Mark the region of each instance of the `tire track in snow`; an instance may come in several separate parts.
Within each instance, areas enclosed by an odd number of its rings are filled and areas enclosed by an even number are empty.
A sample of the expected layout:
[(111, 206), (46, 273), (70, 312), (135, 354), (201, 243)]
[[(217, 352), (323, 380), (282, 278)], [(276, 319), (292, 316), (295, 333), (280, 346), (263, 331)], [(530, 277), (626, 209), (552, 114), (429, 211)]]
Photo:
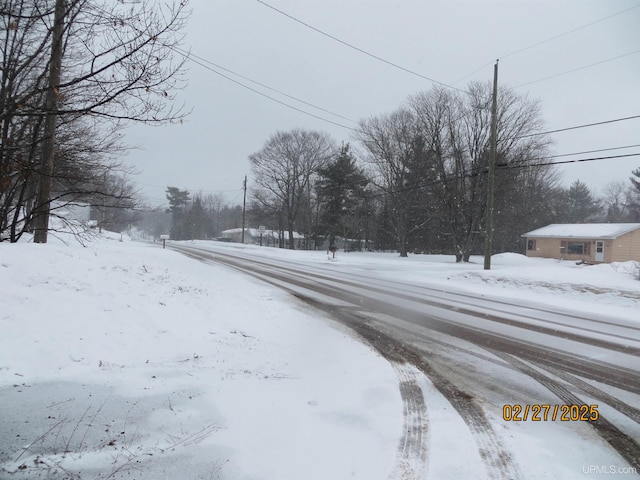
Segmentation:
[[(434, 386), (454, 408), (467, 426), (478, 448), (479, 455), (485, 466), (486, 478), (497, 480), (514, 480), (521, 478), (521, 474), (510, 453), (494, 430), (481, 407), (477, 404), (472, 396), (460, 389), (441, 374), (434, 370), (428, 362), (417, 352), (373, 327), (367, 318), (345, 308), (325, 305), (296, 293), (297, 297), (314, 306), (329, 313), (335, 318), (354, 330), (388, 360), (399, 364), (406, 363), (411, 364), (428, 377)], [(415, 477), (410, 477), (404, 477), (410, 479)]]
[[(419, 353), (373, 327), (368, 317), (357, 314), (350, 309), (326, 304), (302, 294), (298, 290), (288, 287), (286, 283), (297, 284), (291, 278), (283, 277), (282, 283), (277, 281), (278, 277), (272, 266), (266, 271), (258, 266), (259, 262), (255, 262), (250, 266), (219, 257), (211, 252), (205, 252), (195, 249), (173, 246), (171, 247), (195, 259), (222, 263), (251, 275), (286, 291), (302, 301), (329, 314), (335, 319), (354, 330), (382, 355), (393, 364), (411, 364), (428, 377), (433, 385), (450, 403), (466, 424), (478, 448), (480, 459), (485, 464), (486, 478), (494, 480), (516, 480), (522, 476), (510, 453), (494, 430), (481, 407), (475, 402), (473, 397), (460, 389), (431, 367)], [(413, 473), (419, 476), (410, 477), (411, 471), (406, 473), (402, 471), (405, 444), (417, 442), (414, 452), (421, 451), (420, 458), (424, 458), (423, 464), (426, 468), (427, 448), (423, 434), (419, 438), (410, 436), (402, 439), (399, 461), (392, 474), (400, 474), (402, 479), (413, 480), (423, 478), (413, 469)], [(327, 288), (325, 293), (335, 297), (335, 289)], [(326, 290), (314, 285), (314, 290)], [(410, 391), (405, 389), (405, 395)]]
[(390, 480), (420, 480), (426, 467), (428, 446), (427, 444), (428, 426), (427, 410), (423, 392), (418, 383), (419, 374), (413, 366), (403, 363), (390, 362), (398, 377), (401, 397), (403, 402), (404, 432), (399, 445), (396, 464), (390, 476)]
[[(568, 372), (634, 393), (640, 394), (640, 374), (635, 370), (608, 364), (593, 358), (582, 357), (562, 350), (528, 343), (524, 340), (513, 337), (505, 337), (494, 332), (479, 329), (469, 326), (454, 324), (432, 312), (428, 318), (427, 328), (462, 339), (468, 339), (476, 345), (487, 350), (517, 351), (519, 357), (529, 361), (544, 362), (551, 365), (560, 365)], [(254, 276), (296, 295), (301, 295), (288, 285), (296, 285), (324, 295), (358, 305), (360, 297), (350, 294), (348, 290), (341, 289), (318, 281), (323, 276), (297, 271), (291, 267), (273, 265), (264, 260), (251, 260), (248, 264), (246, 258), (225, 254), (221, 255), (199, 248), (186, 247), (181, 245), (172, 245), (170, 247), (196, 259), (221, 263)], [(417, 325), (423, 325), (425, 320), (424, 313), (394, 305), (394, 311), (388, 311), (388, 305), (380, 301), (374, 296), (368, 297), (367, 309), (391, 315)], [(573, 340), (617, 351), (621, 350), (626, 354), (640, 357), (640, 349), (627, 347), (596, 339), (581, 337)], [(438, 305), (433, 299), (426, 301), (413, 296), (407, 296), (395, 291), (395, 297), (418, 300), (423, 304)], [(340, 285), (358, 285), (351, 281), (347, 281), (333, 277), (331, 281)], [(473, 315), (474, 312), (456, 308), (457, 313)], [(479, 314), (480, 318), (487, 320), (495, 320), (492, 315)], [(559, 334), (554, 330), (548, 330), (549, 338), (556, 338)], [(383, 290), (366, 287), (371, 292), (384, 294)]]
[(596, 387), (570, 374), (548, 365), (538, 365), (534, 363), (533, 364), (570, 383), (592, 397), (614, 408), (640, 425), (640, 409), (634, 407), (618, 399)]
[[(638, 470), (640, 469), (640, 445), (637, 441), (620, 430), (610, 421), (600, 415), (598, 420), (585, 422), (595, 429), (596, 433), (602, 438), (626, 460), (630, 465)], [(566, 387), (524, 362), (509, 354), (495, 350), (491, 352), (506, 361), (522, 373), (537, 381), (557, 396), (564, 404), (571, 405), (581, 405), (586, 403), (567, 389)], [(620, 410), (619, 406), (615, 406), (616, 409)]]

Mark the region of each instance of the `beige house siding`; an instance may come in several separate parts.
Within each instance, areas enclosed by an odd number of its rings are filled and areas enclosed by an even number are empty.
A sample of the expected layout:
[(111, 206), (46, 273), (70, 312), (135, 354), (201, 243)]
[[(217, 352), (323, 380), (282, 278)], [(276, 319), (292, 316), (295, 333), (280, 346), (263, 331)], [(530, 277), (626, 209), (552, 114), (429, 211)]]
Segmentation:
[[(621, 236), (614, 240), (607, 240), (606, 243), (611, 245), (608, 249), (605, 245), (605, 261), (612, 262), (620, 262), (633, 260), (640, 261), (640, 229), (638, 229)], [(607, 249), (611, 253), (608, 260), (606, 255)]]
[[(572, 261), (584, 261), (590, 263), (605, 263), (631, 261), (640, 261), (640, 223), (615, 223), (599, 224), (552, 224), (527, 233), (526, 238), (526, 256), (533, 257), (562, 259)], [(596, 251), (599, 244), (603, 247), (600, 253)]]
[[(596, 240), (569, 238), (544, 238), (528, 237), (526, 255), (530, 257), (566, 259), (564, 260), (578, 261), (582, 260), (591, 263), (602, 263), (595, 260)], [(616, 239), (611, 239), (599, 240), (604, 242), (604, 259), (603, 263), (621, 262), (633, 260), (640, 261), (640, 229), (622, 235)], [(588, 244), (588, 253), (581, 254), (569, 253), (566, 246), (570, 242), (583, 243)], [(535, 242), (534, 249), (529, 249), (531, 241)], [(566, 248), (560, 248), (564, 244)]]
[[(567, 238), (536, 238), (532, 237), (527, 239), (527, 248), (531, 240), (535, 241), (535, 250), (531, 250), (527, 249), (526, 255), (530, 257), (551, 258), (580, 261), (581, 259), (592, 264), (595, 260), (595, 241), (583, 239)], [(568, 242), (583, 243), (587, 244), (588, 253), (584, 254), (568, 253), (566, 245)], [(607, 249), (605, 244), (605, 262), (606, 258)], [(565, 247), (561, 248), (564, 241)]]

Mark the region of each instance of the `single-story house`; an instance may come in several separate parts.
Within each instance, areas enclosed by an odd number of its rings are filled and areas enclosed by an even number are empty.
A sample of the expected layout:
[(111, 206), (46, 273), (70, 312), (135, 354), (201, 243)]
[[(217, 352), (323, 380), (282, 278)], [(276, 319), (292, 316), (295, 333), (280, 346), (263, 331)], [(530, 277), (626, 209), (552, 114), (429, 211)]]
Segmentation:
[[(266, 229), (262, 235), (262, 245), (277, 247), (280, 245), (280, 237), (282, 237), (285, 247), (288, 247), (289, 241), (289, 237), (288, 232), (279, 232), (275, 230)], [(244, 228), (244, 243), (259, 245), (261, 235), (259, 230), (254, 228)], [(233, 229), (225, 230), (221, 232), (222, 238), (228, 239), (237, 243), (242, 243), (242, 228), (235, 228)], [(305, 237), (294, 230), (293, 235), (295, 244), (295, 248), (299, 249), (304, 247), (304, 243)]]
[(554, 258), (570, 260), (580, 260), (590, 263), (605, 263), (629, 261), (633, 260), (640, 261), (640, 223), (594, 223), (590, 224), (552, 224), (521, 235), (526, 238), (526, 256), (531, 257)]
[(70, 222), (76, 222), (87, 225), (90, 220), (91, 205), (86, 203), (72, 201), (54, 200), (51, 203), (51, 213), (57, 217), (61, 217)]

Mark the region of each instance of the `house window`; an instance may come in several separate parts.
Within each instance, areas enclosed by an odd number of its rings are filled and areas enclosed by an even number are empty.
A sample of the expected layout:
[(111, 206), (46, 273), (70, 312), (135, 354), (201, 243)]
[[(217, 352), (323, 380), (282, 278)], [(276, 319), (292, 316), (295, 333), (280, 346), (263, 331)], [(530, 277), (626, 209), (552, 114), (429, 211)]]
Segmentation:
[(536, 240), (534, 239), (529, 239), (527, 242), (527, 250), (531, 251), (536, 250)]
[(589, 255), (589, 250), (590, 242), (567, 242), (566, 252), (569, 254), (585, 255)]

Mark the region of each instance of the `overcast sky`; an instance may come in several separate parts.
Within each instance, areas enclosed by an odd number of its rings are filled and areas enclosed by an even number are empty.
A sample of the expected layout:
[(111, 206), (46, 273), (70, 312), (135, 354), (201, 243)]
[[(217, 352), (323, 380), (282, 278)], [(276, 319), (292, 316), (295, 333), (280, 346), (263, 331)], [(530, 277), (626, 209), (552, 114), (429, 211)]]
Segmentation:
[[(429, 78), (463, 89), (472, 80), (491, 81), (495, 59), (499, 59), (499, 82), (541, 101), (547, 129), (551, 130), (631, 116), (640, 115), (640, 0), (505, 0), (501, 1), (349, 0), (264, 0), (268, 5), (359, 48)], [(391, 66), (332, 40), (255, 0), (189, 0), (192, 13), (184, 46), (201, 58), (346, 118), (341, 118), (270, 91), (221, 70), (226, 75), (279, 100), (317, 116), (353, 128), (358, 120), (392, 111), (401, 106), (408, 96), (433, 87), (429, 81)], [(338, 142), (354, 141), (350, 130), (275, 103), (192, 62), (187, 69), (188, 87), (177, 96), (194, 110), (183, 125), (160, 127), (135, 126), (127, 129), (126, 142), (143, 147), (130, 153), (126, 160), (142, 173), (135, 177), (152, 205), (166, 204), (164, 191), (168, 184), (194, 192), (223, 193), (229, 202), (241, 203), (243, 175), (251, 176), (248, 156), (259, 150), (273, 133), (298, 128), (326, 131)], [(553, 134), (553, 154), (563, 154), (640, 144), (640, 118), (617, 123)], [(640, 156), (567, 165), (561, 168), (565, 185), (579, 178), (598, 193), (609, 181), (627, 181), (633, 169), (640, 166)], [(581, 156), (585, 157), (640, 153), (640, 147)]]

